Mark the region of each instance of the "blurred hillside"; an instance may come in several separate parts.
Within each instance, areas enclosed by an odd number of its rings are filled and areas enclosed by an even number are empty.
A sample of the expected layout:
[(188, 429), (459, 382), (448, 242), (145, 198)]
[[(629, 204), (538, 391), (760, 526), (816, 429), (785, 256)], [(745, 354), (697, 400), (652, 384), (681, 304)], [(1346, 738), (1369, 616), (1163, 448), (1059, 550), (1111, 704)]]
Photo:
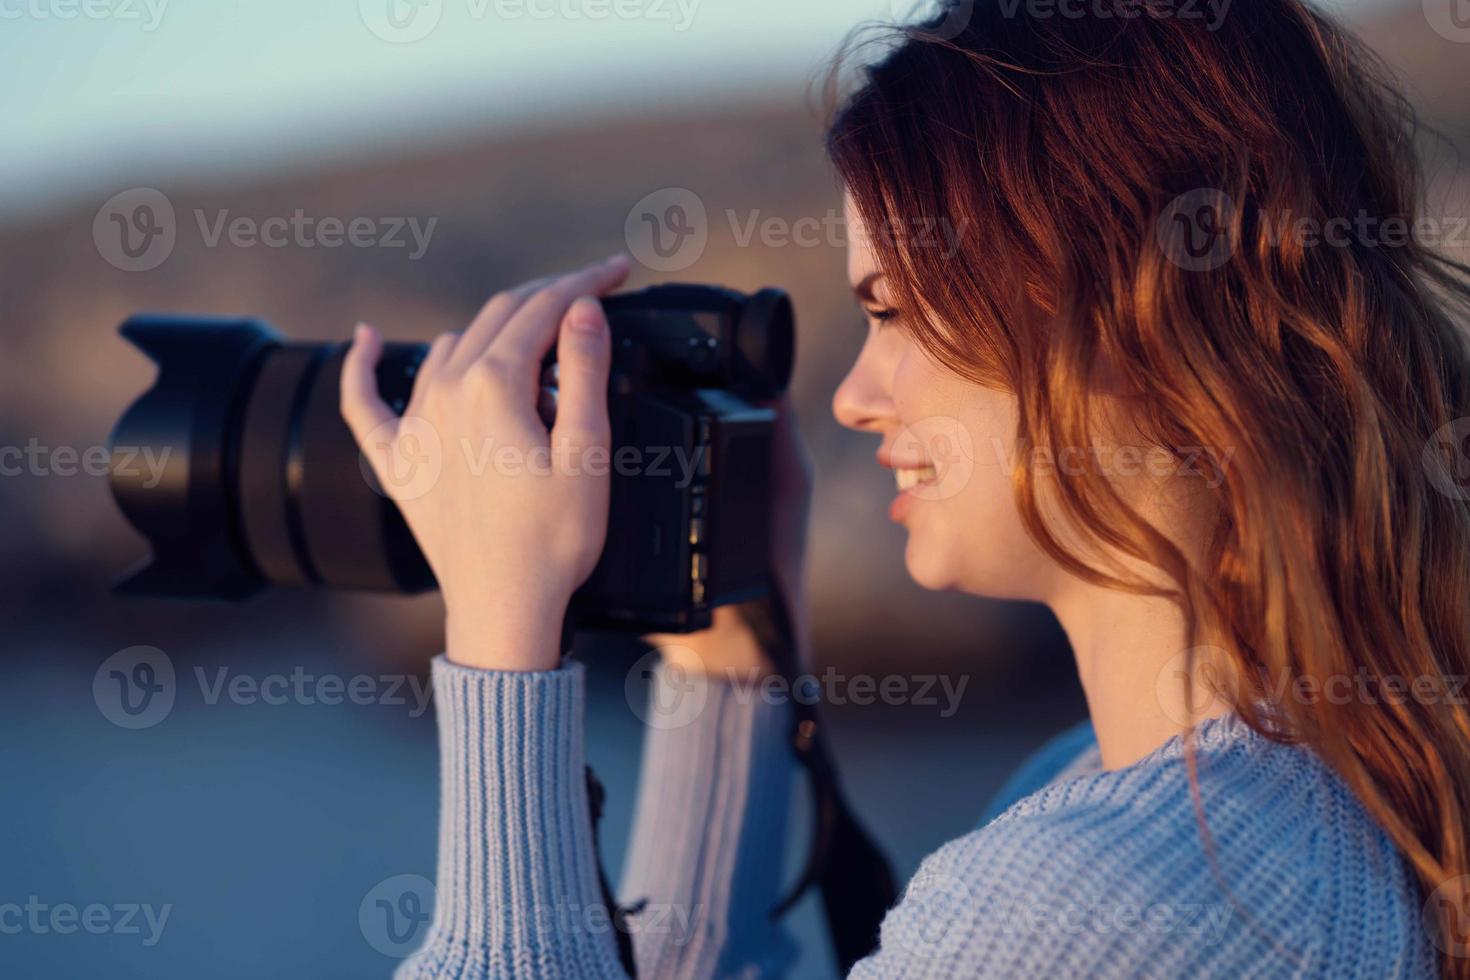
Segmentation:
[[(640, 112), (571, 130), (488, 135), (318, 173), (215, 184), (167, 174), (146, 183), (166, 194), (178, 217), (177, 243), (168, 259), (152, 271), (124, 272), (105, 261), (92, 236), (99, 199), (20, 227), (0, 228), (0, 301), (7, 347), (0, 371), (0, 445), (87, 448), (104, 444), (117, 413), (150, 382), (150, 364), (115, 335), (118, 322), (139, 309), (259, 315), (299, 338), (345, 338), (356, 320), (370, 320), (392, 337), (420, 340), (461, 326), (494, 289), (625, 248), (624, 224), (634, 204), (660, 188), (685, 187), (699, 196), (709, 215), (709, 244), (697, 262), (671, 276), (639, 271), (632, 286), (673, 278), (751, 288), (772, 284), (791, 291), (800, 315), (799, 366), (793, 392), (820, 470), (811, 567), (818, 648), (850, 664), (924, 660), (1000, 663), (1020, 649), (1060, 649), (1050, 619), (1034, 611), (922, 593), (903, 574), (901, 533), (883, 517), (892, 480), (872, 462), (873, 441), (840, 430), (830, 418), (827, 400), (859, 346), (862, 327), (845, 287), (841, 233), (816, 242), (784, 243), (746, 234), (767, 220), (823, 222), (840, 209), (839, 193), (820, 152), (820, 120), (799, 98), (698, 114), (659, 115)], [(142, 545), (113, 506), (103, 477), (21, 476), (2, 480), (4, 534), (0, 547), (0, 606), (34, 630), (64, 619), (73, 629), (111, 635), (130, 624), (165, 633), (223, 617), (242, 626), (313, 614), (352, 627), (356, 640), (380, 656), (417, 655), (437, 644), (438, 601), (339, 596), (273, 596), (243, 610), (106, 600), (108, 580), (142, 553)], [(1414, 4), (1363, 27), (1431, 121), (1463, 143), (1470, 134), (1470, 47), (1435, 36)], [(425, 255), (414, 260), (410, 248), (210, 245), (199, 223), (293, 215), (435, 222)], [(1462, 172), (1435, 157), (1435, 193), (1463, 193)]]
[[(893, 483), (873, 462), (874, 442), (841, 430), (831, 419), (827, 400), (860, 346), (863, 326), (847, 290), (841, 236), (802, 245), (745, 233), (754, 223), (828, 220), (840, 211), (840, 195), (821, 155), (818, 120), (804, 107), (760, 105), (699, 117), (643, 118), (570, 132), (541, 133), (449, 147), (343, 170), (244, 186), (155, 181), (177, 213), (178, 240), (169, 258), (153, 271), (123, 272), (102, 259), (92, 237), (93, 211), (80, 210), (0, 235), (6, 270), (2, 295), (10, 344), (0, 396), (3, 444), (88, 447), (103, 444), (118, 413), (151, 381), (152, 365), (116, 335), (116, 325), (132, 311), (160, 310), (259, 315), (299, 338), (345, 338), (357, 320), (372, 321), (389, 336), (416, 340), (461, 327), (493, 290), (625, 248), (624, 224), (634, 203), (662, 187), (686, 187), (701, 197), (709, 216), (709, 245), (695, 264), (669, 277), (639, 269), (630, 287), (671, 279), (715, 282), (748, 289), (771, 284), (791, 291), (800, 316), (796, 402), (821, 473), (812, 570), (822, 647), (851, 658), (879, 660), (914, 649), (973, 657), (977, 637), (1004, 637), (1010, 612), (919, 591), (902, 572), (902, 534), (884, 516)], [(87, 605), (93, 626), (110, 629), (96, 614), (131, 618), (138, 604), (97, 601), (109, 578), (141, 554), (142, 543), (117, 513), (101, 477), (22, 476), (5, 481), (4, 602), (63, 616), (77, 604)], [(212, 248), (198, 222), (294, 215), (299, 210), (312, 217), (436, 220), (425, 255), (411, 260), (412, 248), (236, 247), (223, 237)], [(342, 613), (385, 655), (426, 652), (437, 642), (437, 601), (321, 596), (317, 602), (271, 597), (266, 606)], [(147, 602), (149, 630), (221, 613), (217, 608)]]

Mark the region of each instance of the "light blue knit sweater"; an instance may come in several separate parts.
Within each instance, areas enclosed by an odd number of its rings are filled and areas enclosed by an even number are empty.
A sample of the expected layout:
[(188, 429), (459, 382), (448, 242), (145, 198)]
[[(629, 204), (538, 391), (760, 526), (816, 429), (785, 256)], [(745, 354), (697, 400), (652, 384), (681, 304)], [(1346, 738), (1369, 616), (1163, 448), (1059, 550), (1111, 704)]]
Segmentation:
[[(1090, 727), (1060, 736), (1021, 769), (982, 826), (927, 858), (882, 927), (880, 947), (851, 974), (863, 980), (980, 977), (1426, 977), (1435, 975), (1434, 952), (1422, 927), (1416, 884), (1396, 849), (1335, 775), (1308, 750), (1271, 743), (1233, 717), (1205, 723), (1197, 734), (1202, 809), (1214, 844), (1214, 864), (1204, 849), (1178, 738), (1123, 771), (1102, 771)], [(434, 663), (443, 785), (437, 907), (426, 943), (399, 968), (399, 979), (476, 977), (622, 978), (612, 927), (601, 909), (583, 773), (583, 669), (574, 663), (544, 674), (495, 673), (462, 668), (439, 658)], [(785, 745), (786, 707), (737, 698), (727, 684), (701, 681), (705, 707), (688, 726), (648, 732), (632, 844), (620, 897), (647, 902), (630, 924), (642, 979), (780, 976), (792, 960), (791, 940), (765, 914), (778, 898), (792, 768)]]

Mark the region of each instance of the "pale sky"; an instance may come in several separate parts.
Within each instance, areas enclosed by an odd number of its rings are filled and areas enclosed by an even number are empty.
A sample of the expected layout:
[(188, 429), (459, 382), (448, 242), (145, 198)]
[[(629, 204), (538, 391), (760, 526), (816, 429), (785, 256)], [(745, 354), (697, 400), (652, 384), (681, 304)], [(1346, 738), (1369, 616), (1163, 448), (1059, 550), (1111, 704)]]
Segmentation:
[[(475, 129), (555, 122), (568, 116), (637, 111), (638, 106), (738, 98), (754, 91), (797, 91), (851, 28), (863, 19), (901, 17), (914, 8), (911, 0), (0, 0), (0, 215), (13, 217), (144, 179), (175, 174), (270, 171), (311, 161)], [(1323, 0), (1352, 14), (1393, 0)]]

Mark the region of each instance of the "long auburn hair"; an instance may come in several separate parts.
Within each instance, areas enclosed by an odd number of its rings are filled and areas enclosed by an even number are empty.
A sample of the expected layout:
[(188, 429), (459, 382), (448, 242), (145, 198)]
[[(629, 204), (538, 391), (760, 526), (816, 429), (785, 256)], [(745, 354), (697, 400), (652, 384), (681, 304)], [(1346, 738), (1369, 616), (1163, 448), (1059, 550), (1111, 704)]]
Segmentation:
[[(1414, 114), (1373, 57), (1347, 32), (1299, 0), (1247, 0), (1212, 25), (1184, 17), (1027, 16), (1024, 4), (952, 0), (924, 23), (900, 29), (853, 93), (834, 105), (827, 150), (868, 229), (912, 228), (922, 219), (968, 230), (944, 250), (921, 234), (874, 234), (873, 243), (907, 328), (938, 362), (975, 381), (1012, 391), (1019, 401), (1018, 454), (1094, 445), (1093, 409), (1108, 387), (1093, 368), (1105, 359), (1119, 373), (1148, 440), (1169, 452), (1202, 445), (1229, 456), (1214, 492), (1214, 529), (1204, 556), (1191, 559), (1130, 506), (1106, 475), (1089, 469), (1044, 479), (1022, 465), (1013, 479), (1023, 521), (1040, 546), (1078, 577), (1121, 590), (1172, 597), (1184, 610), (1192, 642), (1223, 637), (1238, 681), (1233, 707), (1265, 736), (1308, 745), (1340, 775), (1411, 863), (1426, 894), (1437, 889), (1464, 908), (1458, 877), (1470, 874), (1470, 715), (1452, 680), (1470, 673), (1470, 420), (1470, 352), (1457, 322), (1470, 307), (1470, 269), (1413, 239), (1384, 244), (1388, 231), (1423, 218)], [(1271, 698), (1280, 681), (1361, 676), (1446, 679), (1437, 698)], [(1038, 506), (1044, 491), (1099, 543), (1165, 572), (1172, 586), (1091, 563), (1062, 545)], [(1337, 218), (1379, 233), (1331, 243), (1284, 231)], [(1444, 974), (1470, 978), (1470, 958), (1444, 957)], [(1189, 247), (1198, 232), (1214, 233), (1214, 248)], [(1441, 904), (1441, 927), (1456, 924)]]

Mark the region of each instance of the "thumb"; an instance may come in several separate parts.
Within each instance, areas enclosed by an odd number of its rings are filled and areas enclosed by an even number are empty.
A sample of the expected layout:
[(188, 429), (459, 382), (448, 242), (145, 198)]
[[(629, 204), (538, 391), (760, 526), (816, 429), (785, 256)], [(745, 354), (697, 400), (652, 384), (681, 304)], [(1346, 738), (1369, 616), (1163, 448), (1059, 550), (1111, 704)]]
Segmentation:
[(558, 386), (557, 412), (552, 434), (557, 441), (568, 441), (577, 446), (607, 446), (610, 441), (610, 427), (607, 404), (607, 388), (611, 357), (611, 338), (605, 315), (600, 303), (594, 297), (581, 297), (574, 302), (561, 322), (558, 340)]

